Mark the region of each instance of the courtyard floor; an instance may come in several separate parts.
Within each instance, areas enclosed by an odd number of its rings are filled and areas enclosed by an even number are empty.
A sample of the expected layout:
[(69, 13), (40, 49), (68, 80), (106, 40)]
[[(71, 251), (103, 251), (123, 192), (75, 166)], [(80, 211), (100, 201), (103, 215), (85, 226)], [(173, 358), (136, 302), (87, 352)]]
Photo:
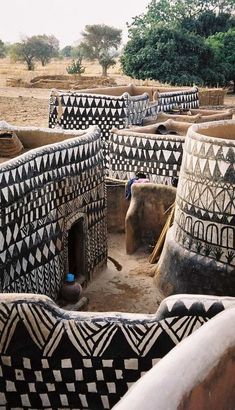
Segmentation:
[(134, 255), (127, 255), (125, 249), (125, 234), (113, 234), (108, 236), (108, 256), (115, 261), (108, 260), (107, 267), (105, 267), (99, 272), (97, 272), (92, 281), (84, 291), (82, 295), (89, 298), (89, 303), (86, 310), (91, 311), (114, 311), (140, 313), (155, 313), (163, 297), (154, 284), (154, 279), (147, 274), (155, 266), (148, 263), (149, 253), (143, 249), (138, 250)]

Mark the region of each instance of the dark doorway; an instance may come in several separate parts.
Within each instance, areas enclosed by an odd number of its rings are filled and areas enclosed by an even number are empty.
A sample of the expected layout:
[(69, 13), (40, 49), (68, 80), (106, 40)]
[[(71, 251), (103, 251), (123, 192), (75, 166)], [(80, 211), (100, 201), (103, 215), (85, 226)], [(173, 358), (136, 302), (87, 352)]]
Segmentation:
[(86, 277), (85, 272), (85, 241), (83, 225), (83, 218), (81, 218), (75, 223), (74, 223), (68, 233), (68, 258), (69, 272), (73, 273), (77, 277), (81, 275)]

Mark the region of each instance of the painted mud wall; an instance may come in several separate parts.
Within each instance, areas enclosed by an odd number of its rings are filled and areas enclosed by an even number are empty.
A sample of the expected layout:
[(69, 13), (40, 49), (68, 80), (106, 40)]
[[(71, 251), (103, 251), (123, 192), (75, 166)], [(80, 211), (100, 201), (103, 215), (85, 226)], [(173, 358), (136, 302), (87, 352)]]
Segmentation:
[(85, 270), (88, 281), (97, 266), (105, 262), (107, 253), (106, 200), (100, 131), (95, 126), (82, 136), (77, 131), (77, 138), (32, 150), (16, 158), (6, 162), (0, 166), (0, 292), (23, 292), (42, 293), (56, 299), (60, 287), (62, 278), (68, 269), (68, 232), (72, 225), (81, 218), (83, 222), (83, 236), (85, 243)]
[(183, 145), (186, 138), (175, 135), (157, 135), (140, 133), (124, 130), (113, 129), (110, 137), (109, 152), (110, 156), (109, 167), (109, 175), (113, 178), (126, 180), (132, 178), (136, 172), (143, 172), (151, 182), (160, 183), (171, 183), (174, 177), (178, 177), (181, 165), (183, 152)]
[[(1, 297), (0, 308), (2, 338), (0, 342), (0, 371), (3, 376), (0, 385), (0, 404), (12, 408), (60, 408), (100, 410), (112, 408), (126, 392), (128, 388), (181, 341), (199, 328), (212, 317), (232, 304), (231, 298), (197, 298), (185, 295), (169, 298), (162, 302), (157, 312), (153, 315), (114, 313), (65, 312), (43, 295), (21, 295), (21, 299), (16, 295), (5, 295)], [(9, 323), (14, 323), (11, 333), (7, 331)]]

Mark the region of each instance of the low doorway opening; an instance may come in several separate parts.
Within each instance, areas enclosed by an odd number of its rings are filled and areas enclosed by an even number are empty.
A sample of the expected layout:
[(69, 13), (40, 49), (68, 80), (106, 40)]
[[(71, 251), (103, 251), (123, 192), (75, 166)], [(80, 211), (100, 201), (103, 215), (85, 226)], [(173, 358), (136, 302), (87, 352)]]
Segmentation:
[(81, 217), (72, 225), (68, 232), (68, 260), (69, 272), (73, 273), (77, 279), (80, 277), (86, 277), (85, 260), (85, 244), (84, 225), (84, 221), (82, 217)]

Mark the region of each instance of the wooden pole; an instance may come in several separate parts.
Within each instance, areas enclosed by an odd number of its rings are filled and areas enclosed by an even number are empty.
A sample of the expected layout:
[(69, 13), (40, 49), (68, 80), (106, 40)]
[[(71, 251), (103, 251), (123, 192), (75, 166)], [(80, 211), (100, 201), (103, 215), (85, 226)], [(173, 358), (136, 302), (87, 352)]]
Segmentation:
[(160, 235), (154, 248), (154, 249), (149, 258), (149, 262), (152, 264), (156, 263), (158, 260), (160, 256), (165, 240), (166, 235), (168, 230), (172, 224), (173, 223), (175, 207), (175, 203), (174, 203), (167, 209), (166, 214), (171, 208), (171, 211), (162, 230)]

